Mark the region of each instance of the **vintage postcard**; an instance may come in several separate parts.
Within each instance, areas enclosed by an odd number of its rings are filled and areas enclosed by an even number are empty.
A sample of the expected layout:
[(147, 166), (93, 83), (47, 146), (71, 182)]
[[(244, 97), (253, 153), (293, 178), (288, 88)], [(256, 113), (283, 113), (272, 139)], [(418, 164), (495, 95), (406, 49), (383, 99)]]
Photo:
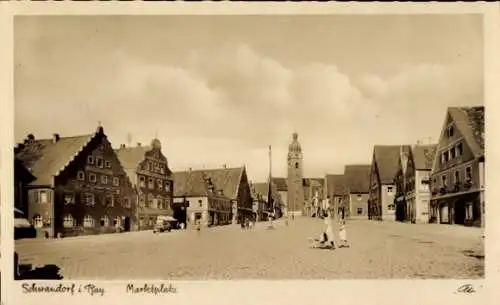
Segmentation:
[(107, 6), (98, 3), (18, 4), (2, 4), (2, 98), (2, 223), (2, 302), (7, 305), (51, 302), (108, 304), (115, 301), (125, 304), (150, 303), (285, 304), (311, 302), (434, 304), (440, 302), (488, 304), (495, 301), (498, 250), (495, 193), (495, 124), (499, 70), (499, 9), (491, 4), (456, 5), (284, 4), (213, 3), (185, 4), (117, 3)]

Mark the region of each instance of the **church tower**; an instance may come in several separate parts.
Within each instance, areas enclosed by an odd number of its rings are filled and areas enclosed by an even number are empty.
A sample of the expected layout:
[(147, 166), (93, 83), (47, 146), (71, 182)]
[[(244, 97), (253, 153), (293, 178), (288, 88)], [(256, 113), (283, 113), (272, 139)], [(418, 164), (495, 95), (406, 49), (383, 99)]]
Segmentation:
[(288, 156), (288, 160), (287, 164), (288, 168), (288, 196), (287, 210), (289, 214), (293, 213), (293, 215), (302, 215), (304, 207), (304, 199), (303, 176), (303, 157), (300, 143), (298, 141), (298, 133), (293, 133), (293, 142), (289, 145)]

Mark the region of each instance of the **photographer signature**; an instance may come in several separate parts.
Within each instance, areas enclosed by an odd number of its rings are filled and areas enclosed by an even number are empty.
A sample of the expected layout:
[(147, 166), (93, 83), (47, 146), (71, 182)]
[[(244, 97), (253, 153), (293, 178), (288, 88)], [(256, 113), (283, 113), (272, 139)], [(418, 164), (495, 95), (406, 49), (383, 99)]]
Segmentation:
[(467, 294), (472, 294), (476, 293), (476, 288), (471, 284), (464, 284), (457, 288), (458, 289), (454, 292), (456, 293)]

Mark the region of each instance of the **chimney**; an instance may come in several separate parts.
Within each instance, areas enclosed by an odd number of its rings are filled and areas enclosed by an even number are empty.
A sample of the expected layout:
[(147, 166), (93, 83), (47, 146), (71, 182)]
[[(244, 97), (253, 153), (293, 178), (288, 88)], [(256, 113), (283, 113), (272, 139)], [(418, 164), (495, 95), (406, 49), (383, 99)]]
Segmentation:
[(53, 136), (53, 143), (57, 143), (59, 141), (60, 137), (61, 136), (57, 133), (54, 133)]
[(120, 148), (125, 148), (126, 147), (125, 144), (120, 144)]
[(137, 142), (137, 146), (140, 147), (141, 147), (141, 143), (139, 142)]

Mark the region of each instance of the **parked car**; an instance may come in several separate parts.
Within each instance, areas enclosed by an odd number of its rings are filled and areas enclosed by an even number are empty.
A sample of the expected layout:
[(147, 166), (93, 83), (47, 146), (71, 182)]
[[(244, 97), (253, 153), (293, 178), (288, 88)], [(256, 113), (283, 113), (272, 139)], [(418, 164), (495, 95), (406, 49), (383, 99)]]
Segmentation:
[(22, 217), (23, 216), (23, 212), (17, 209), (15, 209), (14, 228), (14, 238), (15, 240), (27, 238), (36, 238), (37, 236), (37, 231), (34, 227), (27, 219)]
[(177, 220), (174, 218), (170, 216), (158, 216), (157, 219), (153, 232), (154, 233), (169, 232), (173, 229), (177, 228)]

